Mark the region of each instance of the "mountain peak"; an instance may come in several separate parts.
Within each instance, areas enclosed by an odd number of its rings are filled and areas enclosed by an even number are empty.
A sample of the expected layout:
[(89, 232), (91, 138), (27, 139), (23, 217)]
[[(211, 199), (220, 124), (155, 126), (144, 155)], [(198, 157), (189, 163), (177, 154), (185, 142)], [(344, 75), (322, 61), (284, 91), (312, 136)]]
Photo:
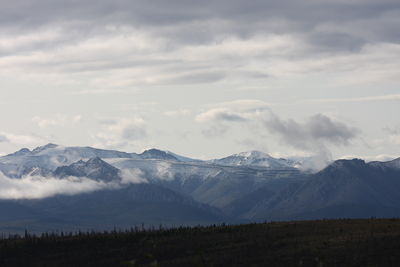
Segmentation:
[(9, 156), (21, 156), (28, 155), (32, 153), (28, 148), (23, 148), (13, 153), (6, 155)]
[(343, 159), (337, 160), (331, 164), (331, 166), (338, 167), (355, 167), (362, 166), (366, 165), (365, 161), (361, 159), (355, 158), (350, 160)]
[(138, 156), (142, 157), (140, 158), (147, 159), (155, 159), (172, 160), (177, 161), (178, 159), (169, 153), (166, 152), (158, 149), (153, 148), (151, 149), (146, 150)]
[(32, 150), (32, 153), (35, 154), (39, 153), (48, 149), (50, 149), (58, 147), (58, 145), (51, 143), (49, 143), (43, 146), (40, 146)]
[(58, 167), (55, 171), (55, 175), (59, 177), (73, 176), (80, 177), (88, 177), (100, 181), (108, 182), (112, 181), (116, 179), (120, 179), (119, 174), (119, 170), (101, 159), (101, 158), (97, 157), (93, 157), (86, 161), (80, 160), (68, 166)]
[(350, 160), (346, 159), (342, 159), (334, 161), (333, 163), (329, 165), (324, 169), (319, 172), (322, 173), (327, 173), (325, 172), (333, 173), (345, 171), (345, 170), (350, 171), (362, 169), (367, 165), (365, 161), (361, 159), (355, 158)]
[(90, 164), (98, 164), (107, 163), (101, 159), (101, 158), (97, 156), (92, 158), (91, 158), (85, 163)]
[(382, 165), (389, 168), (400, 169), (400, 158), (397, 158), (390, 161), (384, 162), (372, 162), (369, 164), (375, 164), (373, 165), (379, 164), (377, 165)]
[(271, 169), (281, 169), (294, 168), (295, 162), (285, 159), (279, 159), (272, 157), (268, 154), (263, 152), (257, 151), (249, 151), (247, 152), (243, 152), (226, 157), (225, 158), (212, 160), (213, 163), (231, 166), (254, 166), (263, 167)]
[(235, 155), (248, 158), (272, 158), (269, 154), (259, 151), (254, 150), (252, 151), (242, 152)]
[(152, 148), (150, 149), (145, 150), (142, 154), (145, 153), (164, 153), (166, 152), (155, 148)]

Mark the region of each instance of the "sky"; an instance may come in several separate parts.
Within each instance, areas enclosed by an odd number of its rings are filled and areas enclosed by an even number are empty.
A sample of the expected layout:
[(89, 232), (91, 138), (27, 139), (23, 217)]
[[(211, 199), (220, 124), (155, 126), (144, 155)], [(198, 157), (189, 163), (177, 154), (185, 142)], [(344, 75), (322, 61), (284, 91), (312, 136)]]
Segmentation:
[(218, 158), (243, 151), (260, 150), (279, 157), (317, 155), (328, 158), (355, 157), (383, 160), (400, 156), (400, 2), (396, 0), (284, 0), (280, 1), (258, 0), (128, 0), (56, 0), (0, 0), (0, 154), (7, 154), (23, 147), (32, 148), (49, 142), (67, 146), (89, 146), (135, 152), (154, 147), (201, 159)]

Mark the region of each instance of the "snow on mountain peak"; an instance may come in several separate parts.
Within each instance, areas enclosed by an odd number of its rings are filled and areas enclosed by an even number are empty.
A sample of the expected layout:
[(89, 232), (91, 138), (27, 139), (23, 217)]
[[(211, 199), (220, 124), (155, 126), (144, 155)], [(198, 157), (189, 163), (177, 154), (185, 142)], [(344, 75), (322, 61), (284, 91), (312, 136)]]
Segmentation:
[(6, 155), (9, 156), (19, 156), (30, 155), (32, 152), (27, 148), (23, 148), (13, 153)]
[(244, 157), (248, 159), (252, 159), (267, 158), (272, 158), (269, 154), (259, 151), (257, 151), (253, 150), (255, 151), (242, 152), (234, 155), (241, 157)]
[(392, 160), (391, 163), (393, 167), (400, 168), (400, 158), (399, 158)]
[(40, 146), (32, 150), (32, 154), (37, 154), (43, 151), (54, 148), (58, 147), (58, 145), (51, 143), (46, 144), (48, 145)]
[(370, 164), (374, 165), (379, 164), (384, 166), (387, 167), (395, 169), (400, 169), (400, 158), (396, 158), (396, 159), (389, 161), (381, 163), (383, 162), (371, 162)]
[(273, 169), (279, 169), (292, 168), (296, 166), (296, 162), (289, 160), (285, 159), (281, 159), (275, 158), (266, 153), (258, 151), (250, 151), (248, 152), (243, 152), (226, 157), (225, 158), (212, 160), (211, 162), (217, 164), (239, 166), (255, 166), (268, 168)]

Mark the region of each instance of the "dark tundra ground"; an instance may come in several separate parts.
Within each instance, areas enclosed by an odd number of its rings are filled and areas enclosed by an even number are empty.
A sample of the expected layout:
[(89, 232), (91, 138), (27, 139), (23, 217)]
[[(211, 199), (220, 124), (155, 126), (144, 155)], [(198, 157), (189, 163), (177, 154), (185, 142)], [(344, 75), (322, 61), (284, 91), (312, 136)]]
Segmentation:
[(226, 225), (145, 231), (134, 229), (104, 233), (47, 234), (37, 237), (26, 234), (22, 237), (0, 240), (0, 266), (400, 266), (400, 219), (374, 219), (354, 220), (334, 220), (279, 222), (230, 226)]

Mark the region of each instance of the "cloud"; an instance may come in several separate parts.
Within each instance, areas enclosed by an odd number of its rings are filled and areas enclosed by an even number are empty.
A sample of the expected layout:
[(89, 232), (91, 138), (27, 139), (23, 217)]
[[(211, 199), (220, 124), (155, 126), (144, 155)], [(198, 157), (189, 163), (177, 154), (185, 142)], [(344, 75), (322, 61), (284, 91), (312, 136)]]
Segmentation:
[(50, 126), (54, 126), (59, 124), (59, 122), (55, 120), (51, 119), (44, 119), (38, 116), (36, 116), (32, 118), (32, 122), (36, 123), (40, 128), (44, 128)]
[(269, 106), (273, 104), (267, 103), (263, 101), (255, 99), (238, 99), (236, 100), (231, 101), (216, 103), (217, 104), (212, 104), (209, 106), (216, 107), (224, 107), (228, 108), (242, 111), (261, 110), (269, 109)]
[(218, 103), (209, 105), (211, 108), (199, 114), (195, 118), (197, 122), (243, 122), (248, 121), (252, 119), (262, 113), (269, 110), (269, 104), (259, 100), (247, 99), (240, 99), (234, 101)]
[(201, 122), (216, 120), (219, 121), (226, 121), (235, 122), (246, 121), (246, 119), (238, 113), (236, 113), (228, 109), (222, 108), (214, 108), (216, 109), (211, 109), (196, 116), (196, 121)]
[(0, 135), (0, 143), (3, 142), (8, 142), (9, 141), (7, 137), (4, 135)]
[[(305, 72), (320, 69), (331, 72), (342, 66), (361, 73), (356, 76), (352, 72), (349, 77), (366, 77), (365, 72), (381, 69), (378, 80), (398, 76), (396, 65), (397, 51), (387, 46), (399, 47), (400, 38), (397, 33), (399, 22), (400, 4), (396, 0), (368, 1), (300, 1), (288, 0), (276, 2), (270, 1), (221, 0), (217, 1), (205, 0), (200, 4), (193, 0), (183, 2), (174, 0), (166, 2), (161, 0), (149, 2), (144, 0), (92, 1), (79, 2), (62, 0), (57, 3), (47, 0), (19, 0), (3, 4), (0, 13), (0, 54), (2, 58), (0, 66), (4, 72), (13, 75), (31, 73), (23, 79), (34, 77), (38, 80), (47, 79), (60, 83), (86, 85), (78, 94), (108, 93), (112, 91), (147, 85), (180, 85), (210, 83), (243, 84), (247, 86), (251, 82), (257, 83), (259, 79), (282, 77), (301, 71)], [(383, 49), (390, 55), (384, 60), (377, 60), (375, 53), (382, 53)], [(371, 64), (359, 64), (364, 60)], [(377, 51), (371, 54), (370, 47)]]
[(306, 121), (302, 123), (298, 122), (293, 119), (282, 120), (265, 102), (253, 100), (237, 100), (233, 101), (217, 104), (218, 107), (212, 108), (199, 114), (195, 118), (197, 122), (207, 123), (211, 123), (212, 127), (202, 132), (212, 136), (221, 135), (225, 133), (233, 123), (237, 123), (248, 128), (254, 128), (256, 124), (260, 124), (269, 132), (279, 137), (284, 143), (296, 148), (309, 149), (315, 146), (315, 144), (329, 144), (337, 146), (342, 146), (349, 145), (350, 141), (356, 138), (361, 130), (351, 127), (340, 121), (334, 120), (327, 116), (322, 114), (317, 114), (312, 116)]
[(7, 177), (0, 173), (0, 199), (35, 199), (53, 196), (59, 194), (72, 195), (86, 192), (90, 192), (106, 188), (110, 186), (105, 183), (96, 181), (86, 178), (69, 177), (65, 179), (50, 178), (38, 176), (26, 176), (19, 179), (15, 179)]
[(121, 182), (119, 182), (123, 185), (128, 184), (148, 183), (148, 181), (145, 177), (144, 179), (144, 172), (139, 169), (122, 169), (120, 173), (121, 178)]
[(172, 77), (171, 78), (167, 77), (163, 79), (159, 79), (161, 83), (176, 84), (197, 84), (212, 83), (220, 81), (224, 79), (227, 75), (224, 71), (189, 71), (191, 72), (181, 74), (179, 75), (172, 75)]
[(351, 98), (344, 98), (324, 99), (318, 99), (308, 100), (311, 102), (363, 102), (382, 101), (400, 101), (400, 94), (392, 94), (390, 95), (380, 95), (370, 96)]
[(324, 146), (328, 144), (339, 146), (344, 146), (349, 144), (351, 140), (355, 139), (358, 135), (359, 131), (357, 128), (348, 126), (341, 122), (335, 121), (323, 114), (318, 114), (311, 117), (304, 123), (299, 123), (292, 119), (284, 120), (272, 112), (270, 117), (263, 122), (268, 131), (280, 137), (284, 143), (292, 146), (296, 148), (307, 149)]
[(202, 112), (195, 117), (195, 121), (203, 124), (207, 126), (207, 128), (202, 130), (202, 134), (207, 137), (220, 137), (226, 134), (233, 125), (240, 126), (244, 124), (247, 129), (250, 125), (255, 123), (253, 122), (258, 122), (259, 119), (264, 116), (265, 112), (270, 112), (269, 104), (259, 100), (249, 99), (240, 99), (232, 101), (213, 104), (208, 105), (208, 109)]
[(400, 135), (400, 125), (396, 126), (388, 127), (386, 127), (383, 128), (383, 132), (384, 130), (385, 132), (390, 134), (391, 135)]
[(180, 110), (176, 110), (168, 111), (164, 112), (164, 115), (168, 117), (174, 117), (183, 116), (187, 116), (191, 114), (192, 112), (192, 110), (188, 109), (178, 109)]
[(82, 115), (69, 115), (57, 114), (49, 118), (45, 118), (38, 116), (36, 116), (32, 118), (32, 122), (36, 123), (40, 128), (45, 128), (53, 126), (65, 126), (69, 124), (75, 124), (80, 123), (82, 119)]
[(103, 126), (103, 130), (93, 136), (98, 143), (93, 146), (96, 146), (108, 148), (123, 148), (129, 146), (135, 146), (148, 137), (148, 132), (147, 127), (145, 121), (141, 118), (138, 117), (134, 118), (110, 119), (101, 120), (100, 122)]
[(311, 153), (307, 160), (303, 162), (303, 168), (317, 171), (325, 167), (328, 163), (332, 161), (332, 155), (330, 151), (330, 146), (346, 146), (358, 137), (360, 130), (357, 128), (349, 126), (342, 122), (334, 120), (323, 114), (317, 114), (309, 118), (305, 122), (300, 123), (292, 119), (283, 120), (277, 115), (271, 112), (269, 118), (265, 119), (263, 123), (267, 130), (282, 140), (280, 141), (284, 144), (303, 151)]
[(400, 145), (400, 125), (395, 125), (390, 127), (384, 127), (382, 130), (388, 135), (383, 138), (384, 139), (379, 140), (379, 143), (395, 145)]
[(370, 156), (351, 155), (345, 155), (340, 157), (340, 159), (351, 159), (358, 158), (363, 159), (368, 162), (377, 161), (379, 161), (384, 162), (393, 160), (400, 157), (398, 156), (400, 155), (394, 155), (382, 154), (378, 154), (380, 155)]
[[(140, 92), (132, 101), (160, 100), (157, 108), (162, 109), (190, 91), (184, 105), (195, 107), (213, 99), (262, 98), (272, 102), (307, 97), (319, 88), (337, 99), (320, 101), (380, 101), (399, 100), (399, 95), (371, 96), (384, 87), (388, 93), (398, 84), (400, 75), (400, 37), (397, 30), (400, 20), (400, 2), (396, 0), (339, 0), (275, 1), (253, 0), (186, 1), (170, 0), (115, 0), (82, 1), (16, 0), (3, 2), (0, 11), (0, 58), (1, 79), (11, 92), (3, 101), (21, 103), (19, 115), (27, 111), (28, 106), (22, 96), (45, 95), (40, 100), (53, 111), (67, 109), (63, 104), (58, 108), (57, 101), (76, 104), (76, 108), (87, 111), (88, 105), (93, 112), (103, 114), (109, 111), (103, 109), (102, 101), (116, 103), (129, 102), (127, 97)], [(266, 111), (250, 112), (253, 103), (229, 103), (219, 106), (206, 106), (198, 119), (208, 127), (203, 133), (207, 135), (221, 136), (243, 123), (253, 126)], [(103, 125), (99, 132), (93, 133), (97, 145), (109, 147), (120, 147), (129, 144), (124, 136), (138, 139), (149, 132), (131, 128), (123, 134)], [(33, 121), (42, 129), (62, 125), (55, 116), (42, 115)], [(366, 95), (356, 99), (342, 99), (338, 96), (349, 87), (354, 97), (361, 85), (368, 85), (363, 91)], [(259, 88), (249, 93), (248, 88)], [(316, 103), (311, 109), (321, 108)], [(130, 114), (146, 114), (141, 111)], [(170, 127), (179, 127), (175, 122)], [(136, 102), (132, 107), (139, 108)], [(354, 118), (361, 115), (353, 113)], [(292, 110), (300, 106), (293, 105)], [(248, 104), (248, 111), (243, 107)]]
[(130, 170), (125, 170), (121, 171), (121, 181), (106, 182), (98, 181), (85, 177), (72, 177), (74, 176), (66, 177), (61, 179), (52, 177), (32, 176), (25, 176), (17, 179), (15, 178), (10, 178), (6, 176), (0, 171), (0, 199), (38, 199), (50, 197), (56, 195), (73, 195), (107, 189), (116, 189), (130, 184), (147, 183), (147, 180), (142, 176), (143, 174), (140, 170), (132, 169)]
[(213, 125), (203, 130), (202, 129), (202, 134), (206, 137), (212, 137), (210, 138), (220, 137), (227, 133), (229, 129), (229, 126), (222, 124), (218, 124), (220, 125)]
[[(277, 2), (257, 0), (251, 2), (242, 0), (224, 0), (216, 1), (206, 0), (199, 3), (193, 0), (183, 2), (175, 0), (166, 2), (161, 0), (152, 1), (136, 0), (132, 1), (122, 0), (112, 2), (104, 0), (79, 2), (75, 1), (63, 1), (56, 3), (46, 0), (20, 0), (4, 4), (0, 14), (2, 18), (1, 25), (5, 28), (16, 28), (20, 30), (38, 28), (51, 24), (68, 23), (69, 28), (80, 27), (81, 31), (90, 33), (89, 28), (96, 32), (96, 27), (106, 27), (117, 30), (125, 25), (131, 26), (138, 25), (165, 35), (173, 36), (181, 42), (196, 43), (209, 41), (215, 35), (227, 33), (243, 36), (265, 31), (278, 32), (310, 32), (315, 31), (335, 34), (339, 33), (356, 35), (365, 42), (380, 39), (391, 41), (395, 41), (399, 38), (393, 34), (397, 28), (399, 3), (395, 0), (369, 1), (302, 1), (286, 0)], [(340, 49), (348, 48), (343, 41), (332, 38), (323, 45)], [(364, 29), (365, 24), (370, 27)]]
[(243, 138), (243, 134), (236, 142), (244, 146), (253, 148), (258, 147), (263, 147), (266, 149), (278, 138), (284, 146), (309, 155), (308, 167), (312, 169), (319, 169), (325, 166), (332, 158), (330, 151), (331, 147), (347, 146), (359, 137), (360, 129), (356, 128), (322, 114), (317, 114), (310, 117), (304, 122), (299, 122), (293, 119), (283, 119), (272, 110), (267, 103), (261, 101), (251, 100), (237, 100), (234, 101), (216, 104), (211, 108), (201, 113), (196, 117), (196, 121), (205, 124), (206, 128), (202, 130), (203, 135), (207, 137), (220, 137), (226, 135), (232, 127), (236, 126), (242, 130), (247, 130), (248, 137)]
[(35, 135), (16, 134), (3, 132), (0, 132), (0, 142), (5, 142), (14, 144), (19, 145), (36, 145), (46, 143), (48, 140), (39, 136)]
[(171, 170), (171, 164), (167, 162), (158, 162), (155, 169), (157, 176), (163, 180), (173, 180), (174, 178), (174, 174)]

